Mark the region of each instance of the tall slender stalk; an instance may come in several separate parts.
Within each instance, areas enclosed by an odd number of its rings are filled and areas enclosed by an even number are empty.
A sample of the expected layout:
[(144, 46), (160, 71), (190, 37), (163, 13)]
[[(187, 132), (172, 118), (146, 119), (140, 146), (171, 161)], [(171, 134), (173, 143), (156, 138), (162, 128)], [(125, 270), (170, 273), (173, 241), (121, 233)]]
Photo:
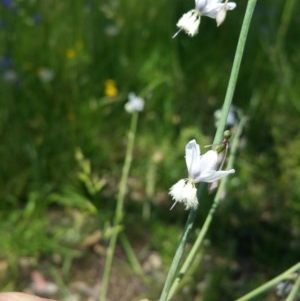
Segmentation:
[(123, 214), (124, 200), (126, 191), (126, 187), (130, 169), (131, 167), (135, 136), (137, 127), (138, 117), (138, 113), (133, 113), (131, 118), (131, 122), (129, 131), (128, 136), (127, 146), (124, 165), (123, 166), (122, 173), (119, 186), (116, 208), (113, 223), (113, 230), (110, 239), (109, 245), (107, 251), (106, 258), (103, 275), (101, 288), (99, 301), (106, 301), (106, 299), (111, 270), (114, 253), (119, 232), (121, 228), (121, 223), (123, 218)]
[[(213, 144), (218, 144), (221, 140), (224, 130), (228, 114), (230, 109), (240, 67), (241, 61), (245, 46), (245, 44), (251, 20), (256, 3), (256, 0), (248, 0), (248, 3), (243, 22), (239, 38), (235, 56), (229, 81), (225, 98), (223, 105), (222, 113), (214, 140)], [(191, 210), (188, 217), (187, 221), (181, 240), (177, 249), (174, 257), (163, 289), (159, 300), (164, 301), (168, 300), (169, 292), (179, 265), (180, 260), (185, 246), (188, 234), (192, 228), (195, 219), (196, 213), (194, 210)], [(202, 188), (205, 185), (201, 185)]]
[(223, 104), (222, 113), (217, 130), (213, 143), (215, 145), (221, 142), (227, 118), (229, 112), (233, 97), (236, 85), (241, 63), (242, 58), (248, 33), (253, 13), (257, 0), (248, 0), (248, 2), (243, 22), (239, 38), (233, 63), (229, 80), (224, 102)]
[[(159, 301), (166, 301), (168, 298), (169, 292), (179, 264), (181, 258), (187, 241), (188, 236), (193, 226), (194, 221), (196, 217), (197, 211), (195, 210), (191, 210), (188, 216), (186, 224), (179, 244), (178, 246), (172, 262), (165, 282)], [(202, 182), (202, 184), (198, 192), (199, 199), (201, 199), (201, 195), (203, 194), (203, 190), (205, 186)]]

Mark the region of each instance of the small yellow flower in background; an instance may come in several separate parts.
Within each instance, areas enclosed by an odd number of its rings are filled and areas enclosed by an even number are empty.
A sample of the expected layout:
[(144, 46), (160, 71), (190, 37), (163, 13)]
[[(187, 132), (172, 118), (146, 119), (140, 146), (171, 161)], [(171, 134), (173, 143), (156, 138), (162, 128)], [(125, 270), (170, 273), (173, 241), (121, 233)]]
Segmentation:
[(105, 96), (110, 97), (115, 97), (118, 93), (118, 89), (117, 89), (115, 81), (111, 79), (107, 79), (106, 81), (105, 79), (104, 86), (104, 92)]
[(71, 60), (76, 58), (77, 54), (76, 50), (75, 50), (71, 48), (67, 50), (65, 55), (66, 55), (67, 58)]

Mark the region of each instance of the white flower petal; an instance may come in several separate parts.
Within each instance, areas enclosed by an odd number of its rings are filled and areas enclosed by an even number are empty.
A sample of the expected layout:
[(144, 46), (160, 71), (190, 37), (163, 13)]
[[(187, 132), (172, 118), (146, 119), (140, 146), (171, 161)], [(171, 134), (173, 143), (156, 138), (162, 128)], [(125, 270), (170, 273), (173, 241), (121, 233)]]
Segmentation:
[(136, 94), (131, 92), (128, 96), (128, 101), (125, 105), (124, 107), (127, 112), (130, 113), (139, 112), (143, 111), (144, 107), (144, 99), (141, 98), (135, 95)]
[(135, 93), (134, 92), (130, 92), (128, 95), (128, 100), (131, 101), (132, 101), (137, 97)]
[(221, 8), (217, 14), (216, 19), (217, 26), (220, 26), (224, 21), (226, 17), (227, 11), (225, 3), (222, 8)]
[(222, 3), (219, 3), (215, 5), (210, 5), (206, 7), (205, 8), (202, 12), (202, 14), (208, 17), (213, 18), (215, 19), (217, 16), (218, 12), (222, 9), (223, 5)]
[(201, 166), (200, 163), (200, 147), (196, 142), (195, 140), (192, 140), (186, 144), (185, 151), (185, 158), (188, 171), (189, 177), (193, 178), (193, 175), (199, 173), (199, 170)]
[(227, 10), (232, 10), (236, 8), (236, 3), (232, 2), (228, 2), (230, 3), (227, 3)]
[(224, 6), (225, 5), (226, 6), (225, 10), (232, 10), (236, 7), (236, 3), (232, 2), (230, 2), (226, 4), (226, 2), (222, 2), (222, 0), (208, 0), (204, 1), (202, 0), (198, 0), (200, 1), (196, 1), (196, 8), (201, 14), (202, 15), (215, 19), (220, 11)]
[(201, 11), (201, 9), (207, 5), (207, 1), (209, 0), (195, 0), (195, 6), (197, 10)]
[(209, 151), (205, 153), (205, 154), (201, 156), (200, 163), (200, 167), (199, 172), (201, 173), (210, 170), (214, 169), (216, 166), (218, 158), (218, 155), (216, 151), (212, 150)]
[(233, 169), (226, 171), (217, 171), (211, 170), (204, 173), (200, 175), (199, 181), (209, 183), (211, 183), (220, 179), (230, 174), (235, 173), (235, 170)]

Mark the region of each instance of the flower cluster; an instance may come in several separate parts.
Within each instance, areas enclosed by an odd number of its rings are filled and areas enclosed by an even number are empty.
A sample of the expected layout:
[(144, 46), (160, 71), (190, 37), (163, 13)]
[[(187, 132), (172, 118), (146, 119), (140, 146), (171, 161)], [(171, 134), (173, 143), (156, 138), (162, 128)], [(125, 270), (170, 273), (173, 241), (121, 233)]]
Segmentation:
[(218, 157), (217, 151), (211, 150), (207, 152), (201, 156), (200, 147), (195, 140), (190, 140), (192, 141), (188, 142), (185, 148), (185, 158), (188, 171), (188, 179), (182, 179), (180, 180), (170, 188), (169, 193), (175, 202), (171, 208), (172, 209), (176, 203), (183, 203), (186, 209), (196, 209), (198, 205), (197, 192), (195, 185), (195, 183), (202, 182), (211, 183), (216, 181), (226, 176), (235, 172), (236, 170), (232, 169), (225, 171), (217, 171), (216, 168)]
[(129, 113), (139, 112), (143, 111), (144, 107), (144, 103), (145, 103), (144, 99), (141, 98), (137, 96), (136, 95), (135, 93), (131, 92), (128, 96), (128, 101), (125, 105), (125, 110)]
[(227, 10), (232, 10), (236, 7), (236, 3), (220, 0), (195, 0), (195, 9), (193, 9), (183, 15), (176, 24), (179, 29), (174, 35), (173, 38), (177, 36), (178, 33), (183, 30), (190, 36), (194, 36), (198, 33), (198, 29), (200, 24), (201, 17), (206, 16), (211, 18), (216, 19), (217, 26), (220, 26), (224, 21), (226, 17)]

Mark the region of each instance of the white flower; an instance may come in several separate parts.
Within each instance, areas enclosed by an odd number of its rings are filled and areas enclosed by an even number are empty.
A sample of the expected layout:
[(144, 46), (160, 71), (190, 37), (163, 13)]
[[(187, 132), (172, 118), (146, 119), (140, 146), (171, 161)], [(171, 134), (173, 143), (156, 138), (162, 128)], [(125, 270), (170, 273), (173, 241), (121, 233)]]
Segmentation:
[(10, 69), (9, 69), (5, 71), (2, 77), (5, 82), (13, 83), (17, 82), (18, 78), (17, 74), (14, 70)]
[[(227, 128), (231, 128), (235, 126), (238, 122), (238, 112), (241, 111), (237, 108), (233, 106), (231, 106), (228, 113), (226, 121), (226, 124), (225, 124)], [(222, 114), (222, 109), (219, 109), (214, 112), (215, 126), (216, 127), (218, 127)]]
[(170, 188), (169, 193), (175, 201), (170, 210), (174, 207), (177, 202), (183, 202), (187, 210), (191, 208), (196, 209), (198, 205), (197, 193), (197, 189), (195, 187), (194, 183), (188, 179), (181, 179), (175, 184)]
[(202, 16), (206, 16), (215, 19), (217, 18), (219, 13), (226, 8), (226, 12), (228, 10), (232, 10), (236, 7), (236, 3), (234, 2), (228, 2), (228, 0), (224, 3), (223, 0), (195, 0), (195, 9), (199, 11)]
[(195, 140), (191, 140), (186, 146), (185, 151), (185, 156), (189, 177), (196, 183), (200, 182), (204, 182), (211, 183), (227, 175), (235, 172), (234, 168), (228, 171), (218, 171), (215, 169), (217, 164), (218, 156), (217, 152), (213, 150), (208, 151), (204, 155), (200, 156), (200, 147)]
[(129, 113), (139, 112), (143, 111), (144, 107), (144, 103), (145, 103), (144, 99), (141, 98), (135, 95), (135, 93), (129, 93), (128, 97), (128, 101), (125, 105), (125, 110)]
[(169, 193), (175, 202), (171, 209), (172, 209), (177, 202), (181, 202), (185, 205), (186, 209), (196, 209), (198, 205), (197, 190), (194, 183), (203, 182), (211, 183), (220, 179), (226, 176), (235, 172), (235, 170), (233, 169), (226, 171), (217, 171), (216, 168), (218, 157), (217, 152), (213, 150), (207, 151), (204, 155), (200, 156), (200, 147), (195, 140), (190, 140), (192, 141), (188, 142), (185, 148), (185, 158), (188, 171), (188, 179), (182, 179), (180, 180), (170, 188)]
[(236, 2), (231, 2), (220, 0), (195, 0), (195, 9), (191, 10), (183, 15), (179, 20), (176, 25), (180, 29), (174, 34), (173, 38), (177, 36), (178, 33), (182, 30), (186, 32), (189, 36), (195, 36), (198, 32), (198, 28), (200, 24), (200, 20), (202, 16), (206, 16), (211, 18), (216, 19), (217, 26), (221, 25), (224, 21), (226, 17), (227, 10), (233, 10), (236, 6)]
[(174, 38), (179, 32), (179, 31), (184, 30), (188, 35), (192, 36), (197, 35), (200, 22), (200, 15), (198, 11), (196, 10), (192, 10), (186, 13), (181, 17), (176, 25), (176, 26), (181, 29), (172, 37)]
[(41, 81), (45, 83), (47, 83), (51, 82), (54, 78), (55, 75), (53, 71), (50, 69), (43, 67), (38, 70), (38, 75)]

